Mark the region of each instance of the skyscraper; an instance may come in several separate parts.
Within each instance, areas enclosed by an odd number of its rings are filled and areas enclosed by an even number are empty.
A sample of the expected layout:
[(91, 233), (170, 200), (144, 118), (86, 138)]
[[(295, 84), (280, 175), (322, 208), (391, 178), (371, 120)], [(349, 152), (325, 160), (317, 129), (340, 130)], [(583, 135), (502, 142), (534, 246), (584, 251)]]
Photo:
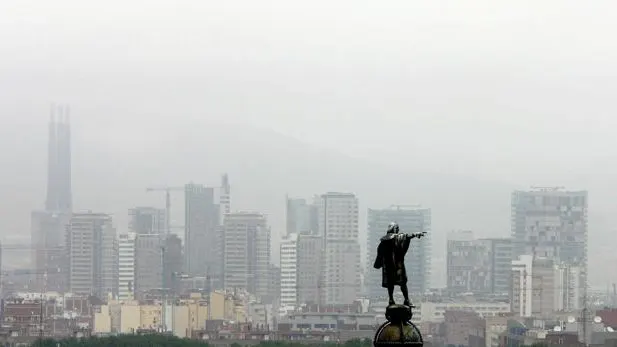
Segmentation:
[(266, 218), (263, 214), (255, 212), (235, 212), (227, 215), (224, 222), (224, 286), (228, 289), (239, 288), (247, 290), (251, 293), (263, 298), (269, 296), (270, 282), (270, 230)]
[(178, 277), (183, 271), (182, 241), (178, 236), (173, 234), (167, 236), (164, 241), (163, 258), (163, 287), (169, 289), (174, 292), (178, 292)]
[(431, 210), (427, 208), (415, 207), (393, 206), (391, 208), (381, 209), (372, 209), (368, 210), (367, 267), (366, 286), (368, 295), (372, 297), (381, 297), (386, 294), (381, 286), (381, 271), (373, 270), (373, 263), (375, 259), (377, 247), (381, 238), (385, 235), (389, 223), (394, 222), (399, 223), (400, 233), (409, 233), (427, 232), (426, 236), (420, 239), (413, 239), (405, 258), (406, 269), (409, 280), (408, 285), (409, 292), (415, 294), (422, 294), (430, 288), (431, 270)]
[(87, 212), (73, 214), (68, 227), (67, 238), (67, 246), (69, 257), (69, 280), (70, 292), (77, 294), (93, 295), (105, 300), (108, 294), (117, 294), (118, 284), (118, 246), (116, 235), (111, 216), (104, 214)]
[(318, 203), (319, 209), (319, 233), (323, 238), (324, 251), (323, 256), (322, 284), (320, 289), (320, 304), (350, 304), (359, 297), (361, 283), (360, 262), (359, 225), (358, 200), (354, 194), (331, 192), (321, 195)]
[(221, 268), (220, 261), (219, 252), (209, 251), (205, 250), (216, 244), (219, 236), (217, 227), (219, 226), (219, 205), (215, 204), (214, 199), (214, 189), (192, 183), (185, 186), (185, 235), (184, 239), (185, 249), (185, 271), (192, 276), (220, 276), (217, 270)]
[(135, 259), (135, 293), (137, 297), (141, 299), (145, 297), (145, 294), (152, 290), (162, 288), (163, 274), (163, 254), (162, 252), (163, 240), (159, 234), (136, 234)]
[(221, 224), (224, 220), (225, 214), (231, 213), (231, 189), (227, 173), (222, 176), (221, 183), (219, 200), (220, 210), (220, 216), (219, 220)]
[(135, 281), (136, 259), (136, 233), (125, 233), (118, 236), (118, 264), (119, 268), (118, 273), (118, 298), (121, 300), (131, 300), (135, 298)]
[(52, 106), (48, 128), (48, 152), (47, 193), (44, 211), (33, 211), (31, 215), (31, 231), (32, 263), (38, 273), (35, 283), (36, 290), (50, 290), (63, 292), (67, 289), (68, 275), (68, 261), (65, 246), (65, 233), (72, 209), (71, 170), (71, 144), (69, 118), (70, 111), (68, 106)]
[(447, 253), (447, 287), (449, 292), (455, 294), (467, 293), (508, 295), (510, 291), (510, 285), (512, 270), (512, 244), (511, 239), (504, 238), (482, 239), (474, 239), (472, 231), (461, 231), (448, 234)]
[(541, 187), (530, 191), (516, 191), (512, 193), (512, 219), (513, 258), (517, 259), (522, 255), (554, 259), (556, 263), (580, 267), (582, 272), (582, 286), (586, 288), (587, 284), (587, 242), (588, 238), (587, 219), (587, 191), (563, 191), (560, 187), (548, 188)]
[(317, 234), (319, 226), (318, 211), (318, 206), (307, 202), (306, 199), (298, 198), (292, 198), (286, 197), (286, 227), (288, 235), (293, 233), (300, 234), (311, 234), (309, 233)]
[(298, 275), (298, 234), (293, 233), (287, 235), (280, 244), (280, 303), (281, 307), (295, 307), (297, 303), (297, 296), (299, 285), (297, 281)]
[(70, 110), (68, 105), (62, 105), (57, 107), (52, 106), (49, 127), (48, 162), (48, 169), (46, 211), (68, 213), (72, 211), (71, 165), (71, 152), (70, 119)]
[(323, 238), (319, 235), (315, 235), (299, 234), (297, 242), (297, 301), (299, 305), (307, 303), (319, 303), (321, 289), (323, 281), (321, 274), (323, 267)]

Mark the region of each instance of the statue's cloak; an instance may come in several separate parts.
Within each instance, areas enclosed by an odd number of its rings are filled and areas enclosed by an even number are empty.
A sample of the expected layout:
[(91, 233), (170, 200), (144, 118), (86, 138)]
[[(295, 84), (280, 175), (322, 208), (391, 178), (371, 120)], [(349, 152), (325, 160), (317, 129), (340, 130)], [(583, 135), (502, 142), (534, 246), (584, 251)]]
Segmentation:
[(386, 288), (393, 285), (401, 285), (407, 283), (407, 276), (404, 261), (405, 255), (409, 248), (411, 239), (410, 235), (390, 233), (381, 238), (380, 243), (377, 249), (377, 256), (374, 263), (374, 268), (378, 269), (382, 268), (382, 287)]

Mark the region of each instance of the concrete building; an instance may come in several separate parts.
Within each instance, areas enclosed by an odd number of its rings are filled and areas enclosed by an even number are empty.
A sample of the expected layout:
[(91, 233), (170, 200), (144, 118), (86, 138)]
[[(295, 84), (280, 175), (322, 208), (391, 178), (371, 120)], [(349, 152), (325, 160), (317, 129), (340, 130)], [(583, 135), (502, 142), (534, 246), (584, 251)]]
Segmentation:
[(587, 191), (563, 191), (559, 187), (553, 188), (540, 188), (530, 191), (516, 191), (512, 193), (512, 234), (514, 250), (514, 257), (522, 255), (533, 255), (537, 257), (550, 258), (561, 264), (567, 264), (580, 267), (582, 271), (583, 286), (587, 286), (587, 244), (588, 238), (587, 215), (587, 208), (588, 204)]
[(398, 222), (401, 233), (427, 232), (426, 236), (419, 240), (413, 239), (405, 259), (406, 270), (409, 278), (414, 280), (408, 282), (409, 293), (422, 294), (430, 289), (431, 271), (431, 210), (427, 208), (415, 207), (393, 206), (391, 208), (381, 209), (368, 209), (368, 227), (367, 248), (368, 252), (366, 268), (366, 292), (371, 297), (381, 297), (386, 294), (381, 286), (381, 272), (372, 270), (380, 238), (385, 235), (389, 223)]
[(263, 214), (255, 212), (237, 212), (226, 215), (224, 223), (224, 285), (226, 289), (238, 288), (243, 289), (260, 297), (268, 295), (270, 284), (269, 274), (270, 264), (270, 230), (266, 218)]
[(508, 238), (491, 238), (489, 239), (481, 239), (480, 242), (483, 242), (488, 250), (489, 254), (490, 271), (489, 282), (489, 292), (493, 294), (502, 295), (506, 295), (510, 293), (511, 280), (512, 246), (512, 239)]
[(183, 272), (183, 265), (184, 261), (182, 251), (182, 243), (180, 238), (176, 235), (169, 235), (164, 239), (163, 260), (163, 287), (171, 289), (173, 292), (178, 293), (177, 277)]
[(157, 234), (137, 234), (135, 250), (135, 293), (138, 298), (143, 298), (146, 293), (153, 290), (162, 288), (163, 272), (163, 260), (161, 235)]
[(134, 300), (135, 296), (135, 284), (136, 262), (136, 233), (122, 233), (118, 237), (118, 300)]
[(306, 199), (286, 197), (286, 225), (287, 235), (294, 233), (297, 234), (317, 234), (319, 226), (318, 211), (318, 206), (312, 203), (308, 203)]
[(281, 268), (273, 264), (269, 264), (269, 280), (270, 278), (269, 287), (269, 293), (267, 296), (263, 296), (260, 301), (267, 304), (274, 303), (280, 303), (281, 281), (281, 275), (280, 277)]
[(33, 289), (41, 291), (54, 291), (63, 292), (68, 290), (68, 262), (65, 237), (67, 226), (70, 220), (70, 214), (44, 211), (33, 211), (31, 217), (31, 245), (32, 249), (31, 258), (32, 267), (37, 270), (37, 273)]
[(298, 236), (297, 255), (297, 300), (298, 304), (320, 303), (320, 297), (322, 282), (321, 272), (323, 268), (323, 237), (316, 235), (299, 234)]
[(519, 259), (512, 262), (512, 283), (510, 301), (511, 299), (511, 311), (516, 314), (523, 317), (530, 317), (532, 314), (532, 301), (533, 297), (532, 276), (533, 256), (529, 255), (524, 255), (519, 257)]
[(484, 244), (475, 239), (472, 231), (449, 232), (447, 243), (447, 286), (448, 292), (456, 294), (467, 293), (479, 294), (488, 292), (489, 288), (490, 266), (488, 250)]
[[(37, 275), (34, 286), (38, 290), (47, 290), (64, 291), (68, 289), (68, 264), (65, 234), (72, 210), (72, 180), (70, 114), (69, 105), (51, 106), (48, 128), (48, 145), (47, 190), (44, 211), (34, 211), (31, 216), (31, 266), (41, 273)], [(43, 274), (46, 270), (47, 274)]]
[(167, 232), (167, 223), (166, 210), (152, 207), (136, 207), (129, 210), (128, 214), (129, 216), (129, 230), (136, 234), (152, 234), (165, 235)]
[(344, 304), (353, 302), (360, 295), (361, 277), (359, 234), (359, 221), (358, 200), (354, 194), (332, 192), (321, 195), (318, 203), (319, 209), (319, 234), (323, 237), (324, 243), (323, 263), (322, 282), (320, 299), (323, 304)]
[(557, 311), (556, 303), (558, 290), (558, 284), (556, 280), (556, 268), (555, 263), (552, 259), (544, 258), (537, 258), (532, 260), (532, 274), (531, 278), (532, 292), (532, 316), (537, 317), (551, 317), (555, 311)]
[(184, 242), (185, 270), (189, 275), (196, 276), (203, 276), (207, 275), (216, 276), (220, 276), (221, 262), (219, 258), (219, 252), (204, 252), (204, 248), (208, 245), (216, 245), (219, 235), (217, 232), (219, 224), (219, 205), (215, 204), (214, 199), (214, 189), (192, 183), (185, 186), (185, 233)]
[(512, 244), (510, 239), (475, 239), (472, 231), (460, 231), (448, 234), (447, 251), (447, 287), (449, 292), (455, 294), (467, 293), (482, 294), (508, 294), (510, 290), (510, 283), (512, 255)]
[(557, 292), (555, 296), (555, 308), (557, 311), (576, 312), (583, 308), (580, 298), (586, 293), (583, 286), (583, 271), (580, 267), (567, 264), (560, 264), (556, 266), (555, 283)]
[(299, 286), (298, 281), (298, 234), (292, 233), (281, 241), (280, 248), (280, 306), (294, 308), (298, 303), (298, 290)]
[(219, 198), (220, 214), (219, 220), (221, 225), (224, 220), (224, 216), (229, 213), (231, 213), (231, 189), (227, 173), (222, 176)]
[(69, 288), (71, 292), (76, 294), (93, 295), (103, 299), (109, 294), (117, 295), (118, 285), (118, 246), (115, 229), (112, 224), (112, 217), (106, 214), (87, 212), (73, 214), (68, 227), (67, 246), (69, 258)]

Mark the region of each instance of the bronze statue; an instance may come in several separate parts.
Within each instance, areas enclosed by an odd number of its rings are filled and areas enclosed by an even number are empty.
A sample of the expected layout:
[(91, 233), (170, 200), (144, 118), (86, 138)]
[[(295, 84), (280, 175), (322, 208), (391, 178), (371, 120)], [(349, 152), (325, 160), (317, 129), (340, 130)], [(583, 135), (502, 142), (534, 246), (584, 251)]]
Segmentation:
[(395, 285), (399, 285), (404, 296), (404, 305), (411, 306), (408, 293), (407, 284), (407, 276), (404, 262), (404, 258), (408, 250), (412, 238), (420, 238), (426, 235), (426, 232), (407, 234), (400, 234), (398, 224), (393, 222), (389, 225), (386, 235), (382, 237), (377, 250), (377, 256), (374, 263), (374, 269), (382, 269), (382, 287), (387, 288), (389, 297), (389, 305), (395, 305), (393, 294)]

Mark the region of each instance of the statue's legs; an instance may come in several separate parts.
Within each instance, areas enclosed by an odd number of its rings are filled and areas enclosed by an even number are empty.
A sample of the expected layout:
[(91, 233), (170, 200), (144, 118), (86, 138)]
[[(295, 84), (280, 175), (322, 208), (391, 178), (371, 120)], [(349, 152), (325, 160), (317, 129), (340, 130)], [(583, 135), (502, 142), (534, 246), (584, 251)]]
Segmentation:
[(393, 296), (394, 290), (394, 285), (388, 285), (387, 290), (388, 290), (389, 300), (389, 305), (394, 305), (395, 303)]
[(408, 289), (406, 283), (404, 283), (400, 285), (401, 290), (404, 297), (404, 305), (408, 306), (412, 306), (411, 305), (409, 298)]

